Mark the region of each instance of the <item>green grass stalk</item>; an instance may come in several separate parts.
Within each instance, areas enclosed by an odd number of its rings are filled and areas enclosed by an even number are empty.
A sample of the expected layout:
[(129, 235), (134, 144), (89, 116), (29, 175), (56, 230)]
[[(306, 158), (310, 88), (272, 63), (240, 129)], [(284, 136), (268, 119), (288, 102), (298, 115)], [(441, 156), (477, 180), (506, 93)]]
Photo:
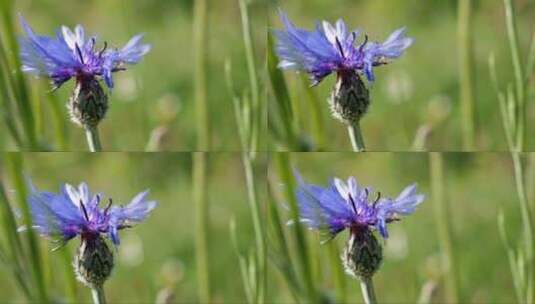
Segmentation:
[(430, 175), (431, 179), (432, 195), (438, 232), (438, 237), (441, 253), (441, 260), (445, 289), (445, 302), (452, 303), (459, 303), (459, 299), (455, 260), (453, 252), (454, 252), (452, 243), (451, 228), (448, 219), (450, 218), (445, 195), (444, 161), (441, 153), (429, 152)]
[[(208, 5), (207, 0), (195, 0), (193, 10), (193, 42), (194, 64), (194, 98), (196, 107), (197, 123), (197, 151), (208, 151), (210, 144), (209, 124), (207, 98), (207, 78), (206, 74), (207, 52), (207, 33), (208, 29), (207, 20)], [(197, 152), (193, 154), (193, 197), (195, 205), (196, 231), (196, 256), (198, 291), (199, 302), (208, 304), (211, 300), (208, 253), (208, 207), (206, 195), (207, 179), (206, 173), (207, 169), (207, 161), (206, 154), (202, 152)]]
[(206, 173), (207, 161), (205, 152), (193, 152), (193, 199), (195, 206), (195, 240), (196, 238), (195, 247), (197, 273), (198, 295), (200, 303), (210, 303), (211, 299), (209, 276), (208, 247), (208, 232), (209, 228), (208, 223), (208, 207), (206, 195), (207, 189)]
[(457, 37), (458, 41), (459, 71), (460, 96), (462, 127), (463, 150), (474, 150), (475, 146), (475, 135), (476, 131), (475, 120), (475, 109), (474, 70), (471, 21), (472, 17), (471, 12), (472, 0), (458, 0), (458, 32)]
[(534, 283), (535, 268), (533, 260), (534, 243), (533, 236), (533, 231), (532, 216), (530, 210), (525, 183), (524, 169), (522, 161), (521, 153), (512, 151), (512, 155), (514, 171), (516, 190), (520, 205), (523, 230), (523, 240), (524, 246), (523, 250), (525, 255), (526, 281), (526, 292), (525, 299), (527, 303), (531, 303), (533, 299), (533, 295), (535, 287)]
[(257, 151), (258, 149), (258, 133), (260, 128), (261, 116), (259, 92), (259, 84), (254, 55), (254, 45), (252, 37), (249, 14), (246, 1), (244, 0), (239, 0), (240, 11), (241, 15), (243, 38), (249, 78), (249, 83), (251, 95), (251, 101), (250, 110), (252, 114), (250, 118), (251, 129), (250, 132), (250, 147), (252, 152)]
[(256, 187), (254, 181), (253, 161), (249, 156), (249, 152), (243, 152), (242, 157), (245, 173), (249, 205), (253, 222), (253, 227), (255, 235), (256, 251), (256, 258), (257, 264), (255, 268), (257, 287), (254, 299), (255, 303), (263, 303), (265, 291), (267, 288), (267, 277), (266, 272), (267, 264), (266, 245), (263, 228), (264, 226), (261, 215), (260, 206), (258, 201)]
[(504, 0), (505, 13), (505, 17), (510, 49), (515, 81), (514, 79), (516, 97), (515, 110), (517, 116), (516, 125), (517, 134), (515, 139), (517, 151), (522, 151), (524, 147), (525, 137), (526, 105), (526, 89), (524, 72), (521, 57), (518, 39), (518, 29), (517, 31), (515, 12), (512, 0)]
[(195, 102), (197, 119), (197, 151), (208, 151), (210, 143), (209, 124), (207, 98), (207, 80), (206, 73), (207, 51), (207, 0), (194, 0), (193, 17), (194, 22), (193, 27), (194, 31), (193, 36), (194, 70), (194, 98)]

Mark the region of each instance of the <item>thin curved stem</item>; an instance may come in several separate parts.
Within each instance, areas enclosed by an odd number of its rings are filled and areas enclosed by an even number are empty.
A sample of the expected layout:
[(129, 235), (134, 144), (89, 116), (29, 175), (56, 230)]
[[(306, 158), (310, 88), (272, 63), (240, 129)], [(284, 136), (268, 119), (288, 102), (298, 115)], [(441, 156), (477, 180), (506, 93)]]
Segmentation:
[(373, 304), (377, 303), (377, 302), (373, 285), (372, 279), (370, 278), (361, 278), (360, 282), (362, 293), (363, 298), (365, 303), (368, 304)]
[(92, 288), (91, 289), (93, 301), (94, 304), (106, 304), (106, 301), (103, 286), (100, 286)]
[(102, 151), (98, 130), (96, 126), (85, 126), (86, 136), (89, 148), (91, 152), (97, 152)]
[(348, 131), (352, 146), (354, 152), (363, 152), (365, 151), (365, 147), (364, 142), (361, 131), (359, 122), (357, 122), (352, 125), (348, 125)]

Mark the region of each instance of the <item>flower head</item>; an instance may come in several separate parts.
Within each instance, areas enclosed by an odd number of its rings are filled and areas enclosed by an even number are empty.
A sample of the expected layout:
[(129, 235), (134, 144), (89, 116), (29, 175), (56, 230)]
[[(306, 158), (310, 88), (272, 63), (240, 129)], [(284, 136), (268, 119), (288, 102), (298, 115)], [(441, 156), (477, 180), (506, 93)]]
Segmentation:
[(142, 35), (136, 35), (121, 49), (109, 48), (105, 41), (102, 48), (97, 49), (95, 36), (86, 39), (85, 30), (81, 25), (77, 25), (73, 31), (63, 25), (55, 37), (37, 36), (21, 15), (20, 21), (26, 36), (20, 38), (22, 70), (35, 75), (50, 78), (56, 89), (73, 77), (79, 81), (95, 79), (97, 76), (103, 78), (107, 86), (111, 89), (113, 85), (112, 73), (118, 71), (125, 70), (125, 64), (134, 64), (140, 61), (144, 55), (150, 51), (150, 45), (142, 43)]
[(334, 26), (325, 20), (318, 24), (313, 32), (295, 27), (285, 13), (281, 11), (280, 17), (285, 29), (281, 30), (275, 30), (274, 33), (277, 38), (276, 50), (280, 59), (279, 68), (303, 71), (310, 75), (314, 85), (318, 84), (322, 79), (332, 73), (337, 72), (340, 76), (351, 75), (356, 71), (365, 74), (370, 82), (374, 81), (373, 67), (385, 64), (390, 60), (397, 58), (413, 43), (413, 39), (405, 36), (405, 28), (401, 28), (393, 32), (383, 43), (368, 41), (367, 34), (361, 42), (357, 44), (360, 34), (359, 30), (349, 31), (345, 23), (339, 19)]
[[(58, 194), (50, 192), (40, 192), (31, 184), (31, 193), (28, 198), (33, 221), (33, 227), (43, 236), (58, 240), (64, 243), (80, 234), (82, 241), (99, 239), (106, 235), (116, 246), (120, 243), (118, 231), (131, 226), (144, 220), (152, 210), (156, 207), (157, 203), (146, 199), (148, 191), (139, 193), (126, 206), (113, 206), (110, 198), (108, 204), (102, 207), (100, 205), (103, 194), (91, 194), (86, 183), (81, 183), (77, 188), (66, 183)], [(21, 230), (26, 228), (22, 226)]]
[(350, 177), (346, 182), (336, 177), (327, 188), (305, 183), (296, 171), (296, 176), (299, 186), (296, 192), (300, 214), (300, 221), (312, 229), (319, 230), (327, 233), (330, 238), (349, 228), (353, 235), (377, 229), (383, 238), (388, 238), (387, 224), (394, 221), (399, 220), (399, 216), (411, 214), (424, 199), (424, 195), (418, 194), (415, 184), (408, 186), (395, 198), (381, 198), (379, 191), (376, 198), (372, 200), (370, 196), (373, 192), (372, 188), (360, 186), (354, 177)]

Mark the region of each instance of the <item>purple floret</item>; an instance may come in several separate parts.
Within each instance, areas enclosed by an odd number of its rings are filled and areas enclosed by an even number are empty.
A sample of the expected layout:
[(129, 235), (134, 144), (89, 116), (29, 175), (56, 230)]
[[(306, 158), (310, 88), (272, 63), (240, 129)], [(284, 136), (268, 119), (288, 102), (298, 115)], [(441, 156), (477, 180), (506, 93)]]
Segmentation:
[(405, 28), (401, 28), (393, 32), (384, 43), (369, 42), (366, 34), (361, 44), (356, 44), (360, 34), (359, 30), (349, 31), (343, 21), (339, 19), (334, 26), (326, 21), (318, 22), (315, 31), (309, 31), (295, 27), (285, 13), (281, 11), (280, 17), (285, 29), (281, 30), (275, 30), (273, 34), (277, 37), (276, 51), (279, 57), (279, 68), (299, 71), (303, 71), (309, 74), (315, 86), (327, 76), (333, 72), (344, 74), (349, 71), (357, 71), (365, 74), (370, 82), (374, 81), (373, 67), (387, 63), (391, 59), (398, 58), (413, 43), (413, 39), (405, 36)]
[[(120, 242), (117, 231), (131, 226), (144, 220), (158, 203), (146, 199), (148, 191), (140, 193), (133, 198), (130, 203), (125, 206), (112, 206), (111, 198), (105, 207), (100, 206), (103, 194), (91, 194), (86, 183), (82, 183), (76, 188), (66, 183), (62, 188), (60, 193), (40, 192), (32, 185), (28, 200), (31, 210), (33, 229), (37, 230), (42, 236), (65, 242), (79, 235), (84, 239), (94, 239), (103, 233), (117, 246)], [(21, 226), (20, 230), (27, 229)]]
[(96, 37), (91, 37), (86, 40), (85, 31), (81, 25), (77, 25), (73, 31), (63, 25), (54, 37), (36, 35), (21, 15), (20, 21), (26, 36), (19, 39), (22, 65), (22, 70), (40, 77), (47, 77), (51, 79), (55, 88), (59, 88), (64, 83), (73, 77), (78, 80), (91, 79), (97, 77), (103, 78), (107, 86), (111, 89), (113, 85), (112, 73), (126, 69), (124, 64), (134, 64), (140, 61), (144, 55), (150, 51), (150, 45), (142, 43), (142, 35), (135, 35), (122, 49), (110, 49), (106, 42), (101, 49), (96, 49)]
[(300, 221), (311, 229), (326, 232), (330, 238), (335, 237), (340, 232), (346, 229), (356, 232), (366, 229), (378, 230), (383, 238), (388, 238), (387, 223), (398, 220), (400, 215), (408, 215), (414, 212), (416, 208), (424, 199), (424, 195), (418, 194), (415, 184), (406, 187), (396, 199), (381, 198), (379, 192), (376, 199), (371, 200), (370, 195), (374, 192), (372, 188), (360, 186), (354, 177), (350, 177), (346, 182), (336, 177), (327, 188), (305, 183), (297, 171), (295, 173), (298, 184), (296, 192), (296, 197), (299, 205)]

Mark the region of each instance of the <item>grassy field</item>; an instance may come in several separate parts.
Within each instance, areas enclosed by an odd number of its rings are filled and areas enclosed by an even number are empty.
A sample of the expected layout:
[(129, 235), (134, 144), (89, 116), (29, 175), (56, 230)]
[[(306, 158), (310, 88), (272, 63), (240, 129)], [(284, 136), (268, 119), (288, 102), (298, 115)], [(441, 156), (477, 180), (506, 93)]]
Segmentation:
[[(417, 182), (419, 191), (427, 196), (415, 213), (389, 226), (390, 237), (384, 244), (384, 259), (382, 267), (374, 277), (375, 288), (379, 302), (390, 303), (453, 303), (511, 303), (516, 301), (506, 252), (498, 233), (498, 213), (503, 211), (507, 231), (514, 245), (520, 238), (521, 219), (515, 192), (512, 163), (509, 155), (502, 153), (447, 153), (442, 155), (443, 171), (443, 182), (439, 184), (443, 192), (443, 204), (440, 208), (439, 194), (434, 192), (432, 184), (437, 176), (431, 177), (431, 161), (429, 155), (424, 153), (370, 153), (355, 155), (351, 153), (293, 153), (289, 155), (291, 165), (299, 171), (306, 182), (326, 187), (331, 178), (338, 177), (344, 179), (354, 175), (362, 186), (370, 186), (382, 193), (382, 197), (395, 197), (407, 185)], [(320, 296), (338, 302), (362, 302), (358, 281), (340, 272), (339, 254), (348, 238), (348, 232), (342, 233), (329, 243), (321, 246), (319, 234), (303, 228), (306, 238), (306, 247), (315, 290)], [(295, 290), (285, 274), (288, 270), (296, 272), (302, 293), (306, 280), (302, 274), (298, 243), (294, 235), (295, 226), (282, 225), (289, 249), (289, 261), (279, 245), (280, 240), (275, 232), (276, 223), (270, 216), (270, 236), (273, 260), (280, 262), (269, 272), (273, 283), (270, 287), (274, 302), (292, 302)], [(284, 192), (291, 183), (284, 176), (279, 162), (273, 160), (269, 167), (269, 181), (274, 197), (271, 201), (279, 211), (283, 223), (292, 218), (282, 203), (289, 201)], [(448, 283), (451, 278), (444, 266), (443, 256), (447, 254), (440, 234), (443, 227), (450, 231), (454, 291), (457, 296), (452, 298)], [(530, 199), (533, 203), (533, 156), (531, 159)], [(433, 291), (431, 296), (421, 298), (424, 289)], [(306, 293), (296, 297), (302, 300), (307, 298)]]
[[(197, 136), (196, 107), (194, 96), (194, 56), (196, 51), (193, 46), (193, 1), (128, 1), (96, 2), (74, 1), (59, 5), (51, 1), (14, 1), (14, 6), (8, 13), (14, 16), (19, 11), (38, 34), (52, 36), (62, 24), (72, 28), (77, 24), (84, 25), (88, 34), (97, 34), (100, 44), (107, 40), (111, 47), (122, 47), (134, 34), (145, 33), (145, 41), (152, 45), (152, 49), (138, 65), (131, 66), (127, 72), (115, 74), (116, 87), (110, 97), (110, 106), (107, 117), (99, 126), (104, 149), (108, 151), (144, 151), (153, 135), (165, 133), (156, 146), (156, 150), (194, 151)], [(240, 147), (235, 124), (231, 96), (225, 81), (225, 61), (231, 62), (235, 88), (239, 92), (246, 90), (248, 83), (247, 67), (244, 63), (245, 54), (240, 11), (238, 1), (212, 1), (208, 7), (206, 30), (206, 87), (208, 119), (212, 132), (209, 140), (214, 151), (237, 151)], [(52, 95), (47, 83), (26, 75), (36, 123), (35, 128), (41, 146), (40, 150), (83, 151), (87, 150), (83, 131), (69, 122), (65, 105), (72, 90), (73, 82), (68, 83)], [(265, 27), (266, 11), (264, 1), (252, 1), (248, 6), (256, 62), (260, 74), (265, 51)], [(4, 150), (18, 150), (3, 123), (0, 129), (0, 147)], [(54, 109), (61, 111), (59, 127), (54, 126)], [(15, 35), (21, 35), (22, 31), (15, 17)]]
[[(113, 198), (117, 204), (128, 202), (136, 194), (146, 189), (151, 189), (149, 198), (158, 201), (159, 205), (146, 221), (133, 228), (121, 231), (122, 243), (116, 253), (116, 265), (111, 278), (105, 287), (109, 302), (140, 303), (154, 302), (160, 292), (170, 292), (178, 302), (190, 303), (198, 300), (198, 290), (195, 259), (195, 209), (192, 192), (191, 157), (189, 153), (158, 154), (126, 153), (112, 153), (96, 155), (85, 153), (76, 154), (62, 153), (43, 153), (39, 154), (23, 154), (23, 173), (32, 179), (39, 190), (57, 192), (63, 183), (77, 184), (85, 180), (93, 191), (100, 191)], [(240, 251), (244, 251), (252, 244), (253, 232), (247, 200), (247, 194), (241, 162), (238, 155), (231, 153), (213, 153), (208, 156), (209, 176), (205, 189), (208, 205), (208, 255), (212, 298), (214, 302), (245, 302), (245, 297), (241, 283), (238, 257), (230, 239), (230, 221), (235, 220)], [(69, 300), (69, 286), (65, 279), (65, 271), (72, 275), (71, 256), (79, 245), (79, 239), (69, 241), (67, 259), (62, 251), (49, 252), (54, 246), (42, 238), (39, 243), (46, 286), (50, 299), (57, 303)], [(25, 302), (25, 297), (10, 272), (10, 264), (1, 263), (0, 284), (5, 287), (0, 290), (0, 302)], [(0, 168), (2, 179), (13, 207), (20, 210), (14, 199), (13, 175), (9, 174), (7, 162), (3, 162)], [(265, 197), (265, 158), (261, 157), (255, 169), (257, 173), (255, 177), (260, 199)], [(75, 300), (86, 302), (91, 300), (89, 290), (77, 282)], [(7, 250), (6, 230), (2, 220), (0, 249), (4, 258)], [(25, 235), (21, 233), (20, 238), (25, 239)], [(22, 218), (16, 221), (21, 224)]]
[[(383, 41), (396, 29), (406, 25), (408, 37), (414, 37), (415, 43), (401, 57), (390, 64), (375, 69), (376, 80), (371, 90), (371, 103), (368, 114), (361, 121), (363, 135), (370, 151), (399, 151), (418, 150), (443, 151), (476, 150), (488, 151), (507, 150), (500, 114), (499, 104), (489, 73), (488, 61), (491, 54), (495, 56), (500, 88), (505, 89), (513, 76), (513, 71), (505, 20), (503, 1), (473, 1), (468, 30), (471, 34), (470, 42), (473, 62), (471, 66), (475, 129), (475, 144), (473, 149), (465, 149), (462, 140), (462, 107), (460, 99), (460, 71), (463, 65), (459, 65), (459, 21), (456, 1), (337, 1), (306, 0), (300, 1), (282, 1), (271, 8), (269, 14), (270, 29), (283, 29), (276, 8), (283, 9), (297, 27), (312, 30), (318, 21), (325, 20), (333, 23), (341, 17), (350, 29), (361, 29), (374, 41)], [(336, 151), (351, 149), (345, 126), (332, 118), (327, 101), (336, 78), (331, 75), (315, 88), (309, 89), (307, 76), (284, 72), (288, 93), (294, 114), (291, 124), (295, 125), (297, 141), (303, 146), (299, 150)], [(533, 31), (533, 19), (535, 15), (535, 4), (531, 1), (513, 1), (516, 7), (516, 19), (522, 64), (525, 69)], [(270, 149), (295, 150), (283, 135), (284, 117), (277, 102), (284, 90), (274, 86), (270, 92)], [(535, 113), (532, 88), (527, 110), (527, 134), (533, 134)], [(529, 135), (525, 147), (526, 152), (535, 150), (535, 140)], [(533, 77), (529, 77), (528, 87), (534, 88)], [(533, 71), (526, 71), (527, 75), (533, 75)]]

